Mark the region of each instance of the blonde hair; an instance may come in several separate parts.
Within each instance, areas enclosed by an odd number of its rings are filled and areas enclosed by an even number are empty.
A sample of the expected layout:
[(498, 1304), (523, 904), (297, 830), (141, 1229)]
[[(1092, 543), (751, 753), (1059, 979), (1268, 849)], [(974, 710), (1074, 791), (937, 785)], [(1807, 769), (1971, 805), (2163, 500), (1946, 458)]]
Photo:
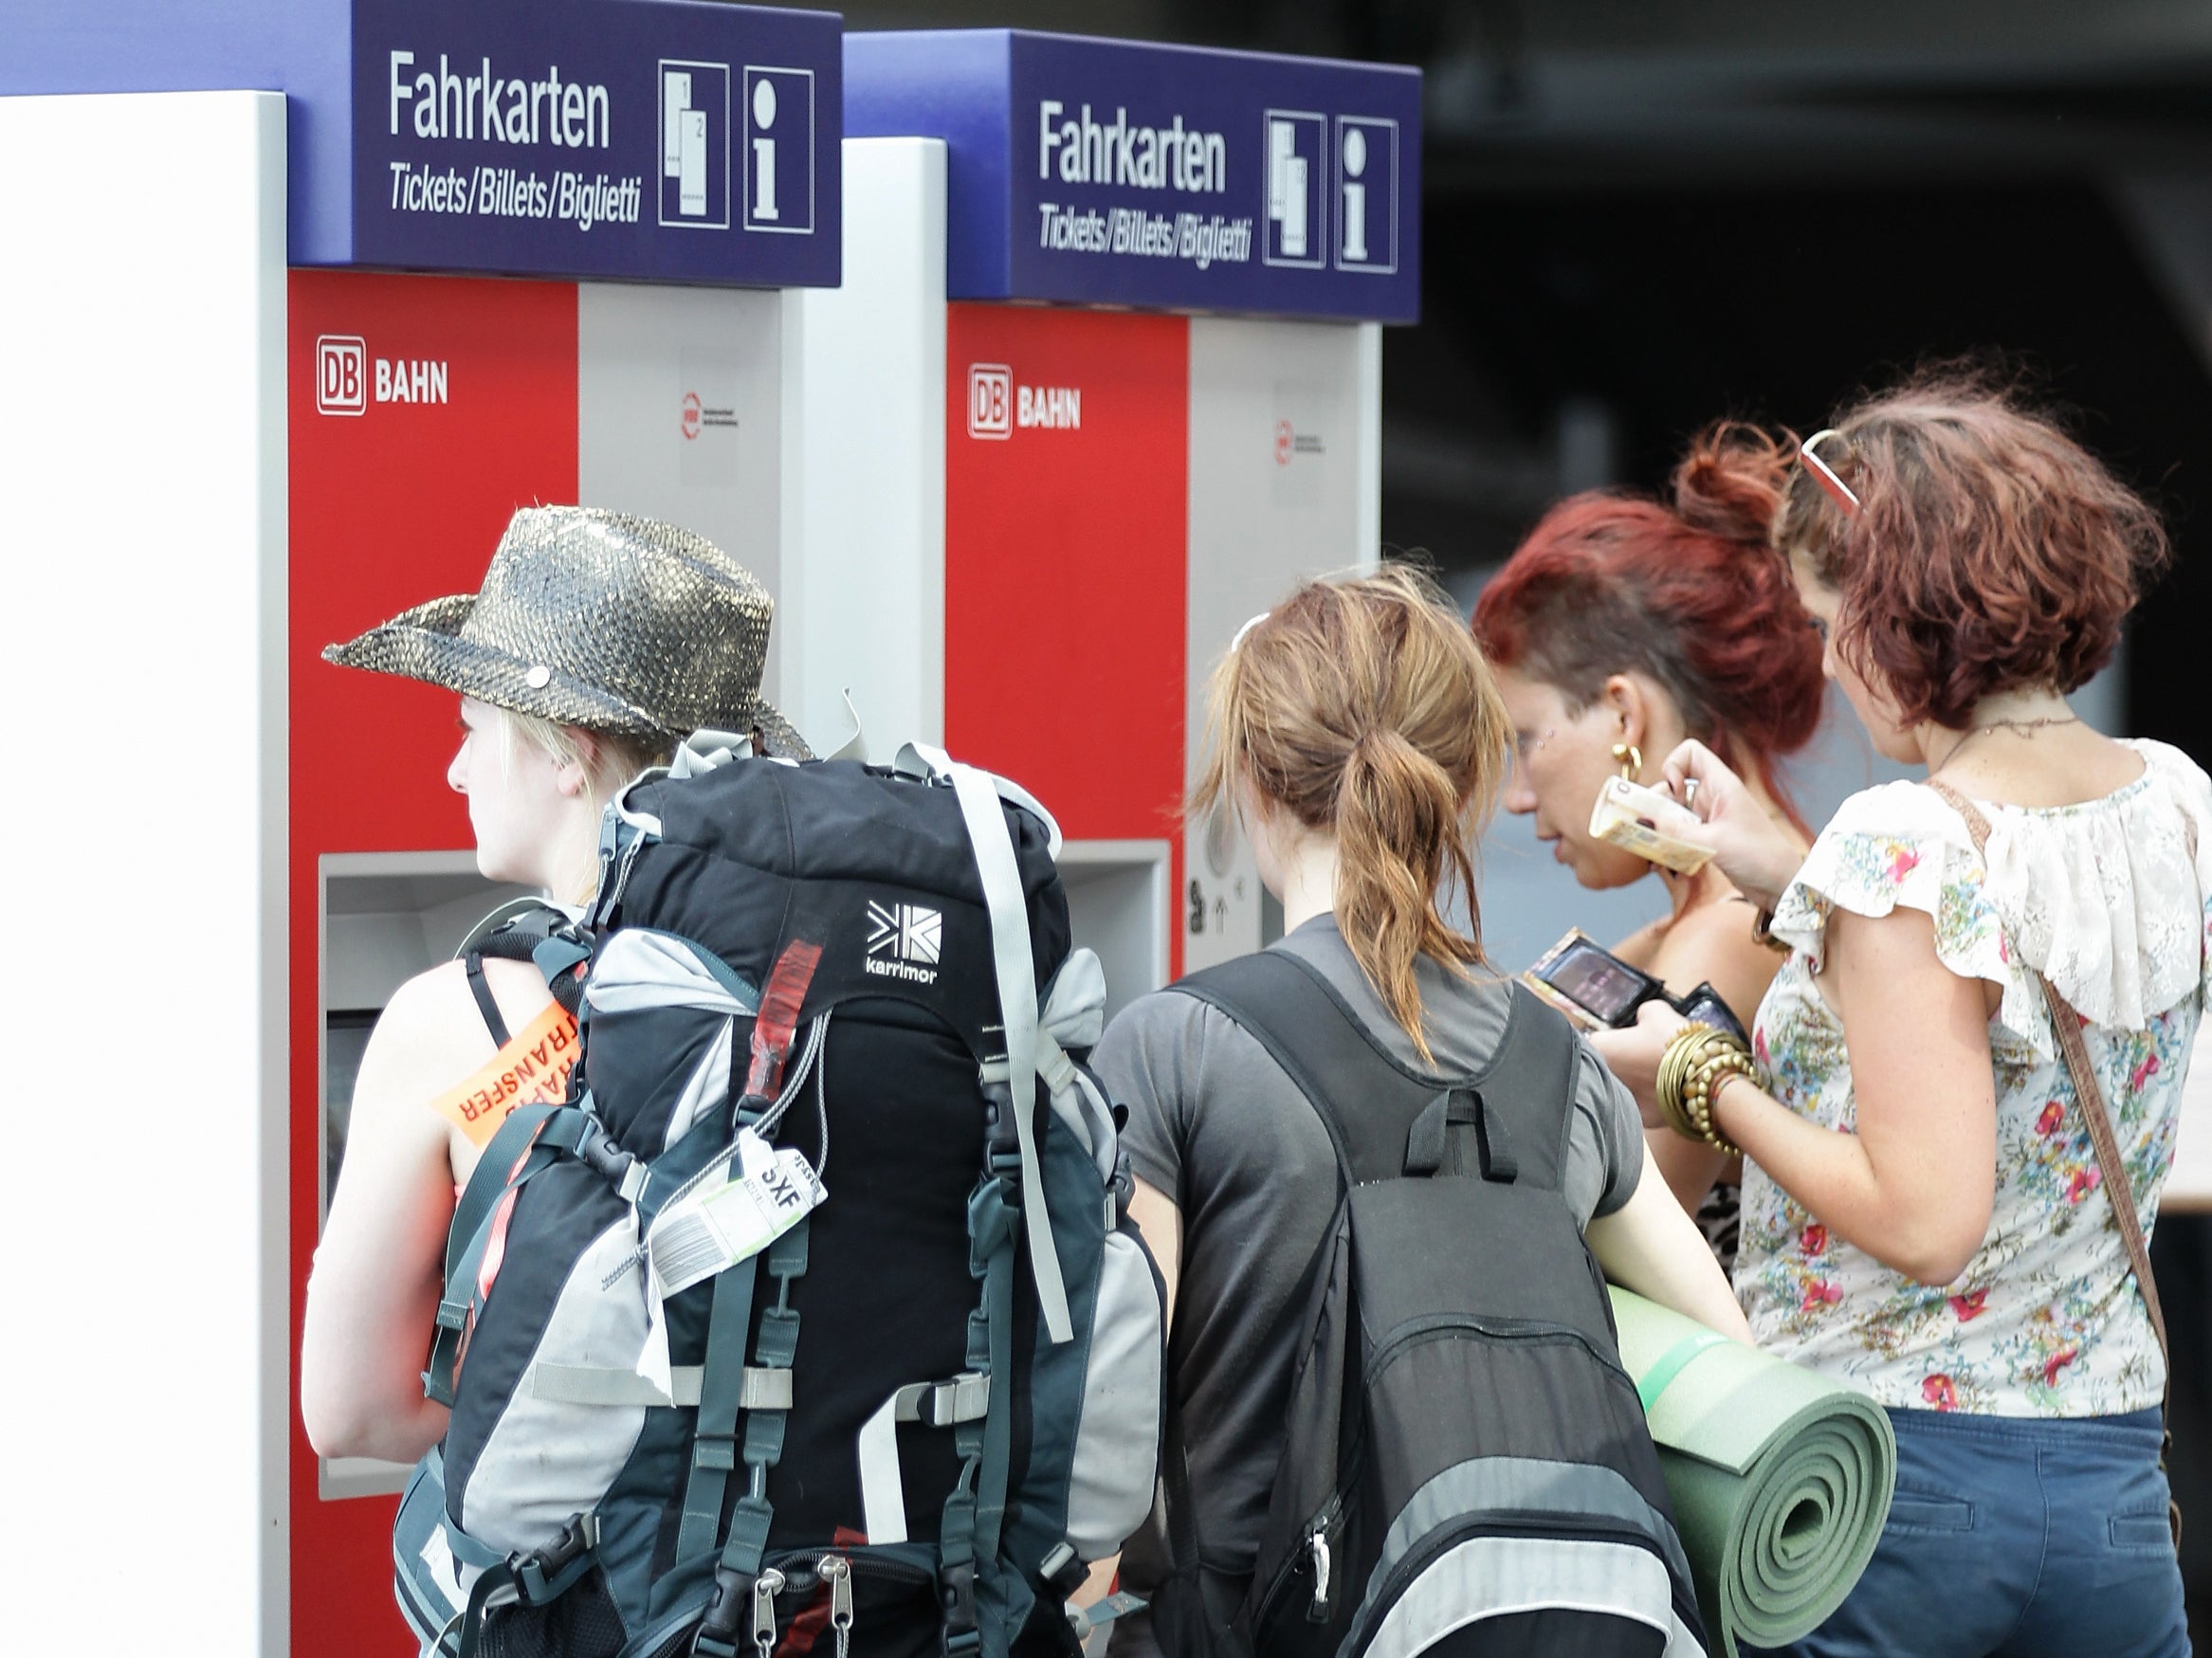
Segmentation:
[(673, 755), (676, 739), (641, 738), (632, 735), (593, 731), (591, 754), (578, 739), (578, 730), (535, 715), (503, 710), (511, 740), (528, 741), (559, 764), (576, 764), (584, 771), (590, 796), (595, 806), (603, 806), (614, 793), (647, 769), (667, 763)]
[[(1395, 565), (1372, 575), (1308, 581), (1250, 629), (1215, 668), (1209, 685), (1209, 752), (1189, 806), (1198, 812), (1236, 797), (1235, 781), (1245, 777), (1259, 797), (1335, 840), (1338, 857), (1334, 908), (1340, 928), (1364, 974), (1425, 1060), (1432, 1058), (1423, 1031), (1415, 958), (1425, 954), (1457, 974), (1485, 963), (1472, 842), (1492, 811), (1504, 777), (1511, 728), (1488, 663), (1462, 618), (1433, 580)], [(1454, 931), (1439, 908), (1455, 886), (1466, 896), (1469, 931)]]
[[(503, 737), (503, 762), (511, 767), (518, 743), (527, 742), (550, 757), (558, 765), (575, 764), (584, 772), (587, 794), (594, 814), (626, 785), (649, 768), (668, 763), (677, 742), (673, 738), (655, 738), (598, 731), (589, 732), (590, 753), (579, 739), (580, 730), (539, 717), (494, 706)], [(572, 902), (590, 902), (597, 878), (596, 847), (584, 848), (583, 863), (574, 890), (567, 895)]]

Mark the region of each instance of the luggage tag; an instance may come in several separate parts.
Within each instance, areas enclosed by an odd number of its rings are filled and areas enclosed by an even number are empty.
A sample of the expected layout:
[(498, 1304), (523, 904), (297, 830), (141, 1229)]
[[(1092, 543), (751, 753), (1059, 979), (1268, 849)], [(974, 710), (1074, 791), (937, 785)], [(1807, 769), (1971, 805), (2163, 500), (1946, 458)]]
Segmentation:
[(666, 1396), (671, 1396), (671, 1375), (663, 1308), (664, 1301), (752, 1257), (802, 1220), (827, 1197), (826, 1190), (812, 1165), (795, 1147), (773, 1148), (749, 1126), (739, 1131), (730, 1155), (718, 1167), (727, 1178), (717, 1182), (712, 1173), (669, 1204), (654, 1221), (645, 1243), (649, 1317), (648, 1338), (635, 1368)]

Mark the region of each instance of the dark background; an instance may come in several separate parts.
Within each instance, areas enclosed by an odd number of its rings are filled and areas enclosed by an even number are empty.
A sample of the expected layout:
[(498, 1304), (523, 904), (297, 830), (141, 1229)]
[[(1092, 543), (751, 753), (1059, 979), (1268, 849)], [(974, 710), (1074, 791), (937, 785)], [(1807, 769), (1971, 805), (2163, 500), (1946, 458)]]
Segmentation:
[[(1005, 25), (1414, 63), (1426, 77), (1423, 320), (1385, 336), (1382, 535), (1389, 547), (1423, 550), (1463, 601), (1559, 493), (1599, 483), (1657, 488), (1690, 432), (1721, 412), (1760, 416), (1809, 431), (1856, 389), (1931, 355), (2001, 354), (2075, 412), (2078, 432), (2166, 511), (2178, 559), (2136, 617), (2122, 668), (2126, 725), (2212, 759), (2212, 725), (2192, 666), (2212, 592), (2212, 9), (2199, 0), (1101, 0), (1078, 7), (1033, 0), (846, 5), (850, 28)], [(2203, 1217), (2167, 1216), (2154, 1248), (2175, 1343), (2175, 1492), (2196, 1520), (2183, 1552), (2200, 1645), (2212, 1640), (2212, 1239)]]

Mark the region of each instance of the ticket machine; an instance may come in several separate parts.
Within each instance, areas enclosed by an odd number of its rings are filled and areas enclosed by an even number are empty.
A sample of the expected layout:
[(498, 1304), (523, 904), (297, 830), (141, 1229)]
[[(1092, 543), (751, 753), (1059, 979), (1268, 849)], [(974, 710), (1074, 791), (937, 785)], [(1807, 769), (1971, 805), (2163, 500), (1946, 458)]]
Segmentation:
[[(17, 924), (44, 942), (7, 987), (26, 1098), (69, 1101), (129, 1033), (84, 987), (113, 979), (113, 938), (88, 922), (85, 895), (145, 891), (163, 919), (157, 987), (191, 1040), (102, 1108), (136, 1155), (105, 1160), (101, 1211), (131, 1225), (86, 1228), (77, 1182), (27, 1181), (25, 1234), (73, 1242), (64, 1372), (18, 1474), (88, 1563), (24, 1638), (60, 1649), (112, 1594), (262, 1652), (387, 1653), (407, 1640), (388, 1587), (393, 1467), (318, 1460), (297, 1426), (297, 1323), (362, 1041), (393, 986), (442, 956), (497, 891), (476, 877), (464, 807), (442, 781), (455, 738), (449, 695), (328, 667), (319, 649), (429, 595), (470, 591), (517, 504), (577, 500), (670, 518), (726, 546), (777, 595), (775, 696), (821, 748), (844, 738), (848, 690), (876, 756), (917, 736), (1023, 779), (1061, 815), (1077, 935), (1106, 957), (1115, 1003), (1265, 937), (1259, 884), (1228, 826), (1181, 827), (1207, 667), (1294, 576), (1378, 557), (1380, 323), (1416, 315), (1419, 82), (1410, 72), (1020, 34), (840, 36), (834, 16), (671, 0), (250, 0), (214, 13), (128, 0), (62, 9), (0, 0), (0, 132), (22, 236), (0, 272), (21, 618), (0, 667), (18, 710), (55, 706), (89, 752), (17, 898)], [(23, 1330), (51, 1330), (51, 1303), (15, 1274), (7, 1315)]]
[[(193, 1576), (158, 1603), (226, 1650), (391, 1653), (409, 1640), (392, 1601), (389, 1526), (403, 1468), (318, 1459), (298, 1428), (295, 1347), (305, 1278), (343, 1143), (352, 1070), (373, 1019), (398, 982), (440, 959), (502, 894), (476, 875), (466, 810), (443, 780), (456, 738), (450, 694), (330, 667), (318, 652), (424, 597), (475, 590), (502, 527), (517, 505), (575, 500), (667, 518), (710, 537), (777, 590), (797, 462), (790, 355), (804, 289), (836, 284), (841, 255), (839, 20), (833, 15), (656, 0), (354, 0), (177, 9), (120, 0), (87, 9), (7, 8), (0, 82), (0, 103), (6, 151), (46, 215), (9, 258), (100, 265), (30, 291), (75, 350), (9, 376), (12, 403), (66, 413), (80, 374), (110, 375), (109, 402), (125, 415), (82, 428), (82, 475), (28, 480), (110, 529), (98, 537), (110, 638), (160, 634), (159, 607), (205, 637), (119, 704), (192, 733), (210, 774), (174, 803), (193, 823), (233, 813), (252, 855), (194, 904), (191, 957), (235, 966), (262, 990), (243, 1015), (204, 1014), (224, 1040), (251, 1030), (215, 1102), (260, 1083), (267, 1121), (231, 1113), (205, 1177), (152, 1190), (138, 1218), (185, 1260), (208, 1248), (203, 1214), (252, 1214), (258, 1240), (191, 1277), (212, 1339), (165, 1355), (181, 1380), (206, 1376), (229, 1413), (174, 1419), (153, 1375), (115, 1415), (156, 1421), (203, 1470), (187, 1480), (174, 1454), (133, 1459), (137, 1487), (109, 1486), (103, 1535), (136, 1557), (150, 1524), (189, 1538)], [(212, 535), (178, 497), (179, 534), (128, 529), (137, 462), (103, 472), (96, 457), (152, 445), (156, 422), (200, 461), (182, 489), (247, 502), (228, 534)], [(108, 1319), (132, 1331), (165, 1328), (139, 1262), (110, 1278)], [(122, 876), (96, 831), (60, 848), (60, 884), (96, 893)], [(252, 1472), (232, 1513), (219, 1500), (233, 1468)], [(27, 638), (27, 672), (67, 642)], [(195, 307), (173, 319), (167, 291), (181, 286)]]
[[(810, 394), (809, 477), (880, 476), (941, 501), (941, 539), (846, 534), (837, 565), (810, 564), (795, 636), (811, 665), (791, 687), (804, 717), (819, 722), (845, 683), (871, 732), (935, 725), (960, 755), (1020, 777), (1053, 807), (1070, 839), (1069, 885), (1078, 937), (1106, 946), (1114, 1001), (1261, 944), (1271, 922), (1249, 851), (1227, 822), (1183, 823), (1180, 803), (1199, 761), (1205, 678), (1241, 624), (1307, 575), (1380, 558), (1380, 324), (1414, 320), (1418, 305), (1420, 77), (1413, 70), (1000, 30), (851, 34), (845, 39), (847, 270), (839, 290), (810, 295), (803, 355)], [(925, 210), (935, 166), (943, 167), (941, 216)], [(863, 559), (876, 574), (864, 584), (841, 578)]]

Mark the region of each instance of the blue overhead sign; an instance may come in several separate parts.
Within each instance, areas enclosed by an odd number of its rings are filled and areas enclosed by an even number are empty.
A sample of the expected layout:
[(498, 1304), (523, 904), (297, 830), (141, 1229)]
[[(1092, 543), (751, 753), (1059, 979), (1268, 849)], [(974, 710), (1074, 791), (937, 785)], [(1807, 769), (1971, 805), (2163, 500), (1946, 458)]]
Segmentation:
[(77, 92), (270, 86), (288, 95), (291, 172), (289, 258), (295, 264), (774, 286), (837, 284), (841, 255), (842, 21), (834, 14), (672, 0), (247, 0), (213, 12), (156, 0), (109, 0), (42, 20), (33, 8), (9, 25), (12, 49), (0, 64), (0, 91)]
[(455, 266), (772, 285), (834, 284), (839, 269), (840, 26), (835, 15), (661, 0), (356, 0), (353, 59), (352, 263), (434, 268)]
[(949, 145), (949, 294), (955, 299), (1030, 300), (1406, 321), (1418, 318), (1420, 75), (1415, 69), (1010, 31), (927, 31), (848, 35), (845, 46), (848, 136), (941, 136)]

